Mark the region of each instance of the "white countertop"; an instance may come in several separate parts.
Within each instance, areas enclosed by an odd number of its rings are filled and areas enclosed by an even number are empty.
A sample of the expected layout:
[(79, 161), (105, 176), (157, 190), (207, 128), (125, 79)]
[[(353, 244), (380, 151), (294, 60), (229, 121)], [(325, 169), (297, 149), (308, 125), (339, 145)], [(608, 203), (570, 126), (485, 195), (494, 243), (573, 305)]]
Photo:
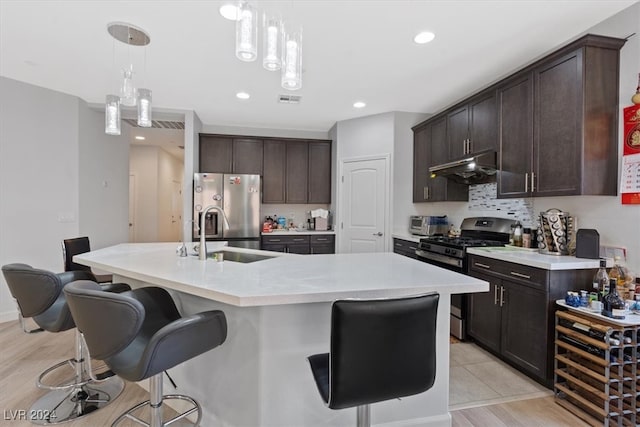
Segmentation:
[[(223, 247), (227, 251), (271, 255), (275, 258), (251, 263), (240, 263), (231, 261), (217, 262), (212, 259), (201, 261), (195, 256), (179, 257), (175, 254), (178, 243), (138, 243), (134, 244), (122, 244), (74, 256), (75, 262), (119, 275), (237, 306), (256, 306), (321, 302), (329, 302), (341, 298), (374, 298), (397, 297), (434, 291), (447, 295), (453, 293), (486, 292), (489, 288), (487, 282), (392, 253), (341, 254), (323, 255), (296, 255), (228, 247)], [(226, 242), (207, 242), (208, 251), (221, 249)]]
[[(577, 258), (573, 256), (563, 256), (540, 254), (539, 252), (526, 249), (520, 249), (513, 247), (478, 247), (467, 249), (467, 253), (504, 261), (550, 270), (599, 269), (599, 259), (593, 259)], [(608, 259), (607, 264), (608, 268), (613, 265), (612, 260)]]
[(305, 229), (301, 230), (293, 229), (291, 230), (279, 230), (268, 232), (261, 232), (261, 236), (278, 235), (336, 235), (335, 231), (331, 230), (324, 231), (318, 230), (307, 230)]
[(393, 232), (391, 237), (418, 243), (420, 243), (420, 239), (427, 236), (420, 236), (411, 234), (408, 232)]

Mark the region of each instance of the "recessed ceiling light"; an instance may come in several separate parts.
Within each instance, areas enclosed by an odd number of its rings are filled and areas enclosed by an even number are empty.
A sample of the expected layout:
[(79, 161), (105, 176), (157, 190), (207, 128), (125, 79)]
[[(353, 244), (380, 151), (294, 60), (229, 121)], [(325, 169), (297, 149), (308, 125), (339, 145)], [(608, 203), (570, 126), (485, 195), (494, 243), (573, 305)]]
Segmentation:
[(357, 101), (359, 102), (355, 102), (353, 105), (354, 108), (364, 108), (366, 105), (367, 104), (361, 101)]
[(431, 41), (435, 38), (435, 34), (431, 32), (421, 32), (414, 37), (414, 42), (418, 44), (425, 44)]
[(249, 94), (245, 92), (238, 92), (236, 95), (237, 98), (245, 100), (250, 98), (250, 94)]
[(145, 137), (143, 136), (135, 136), (135, 139), (138, 140), (145, 140)]
[(235, 21), (237, 19), (237, 15), (238, 9), (237, 5), (233, 3), (225, 3), (220, 7), (219, 11), (221, 15), (225, 18), (229, 20)]

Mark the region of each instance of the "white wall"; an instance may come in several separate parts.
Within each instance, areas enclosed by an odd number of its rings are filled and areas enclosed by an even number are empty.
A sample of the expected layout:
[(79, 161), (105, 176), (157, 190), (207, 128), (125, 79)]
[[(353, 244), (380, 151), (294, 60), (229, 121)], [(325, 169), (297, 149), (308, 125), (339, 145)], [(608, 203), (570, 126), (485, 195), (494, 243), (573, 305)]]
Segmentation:
[[(87, 234), (96, 246), (107, 243), (105, 233), (126, 234), (126, 221), (122, 232), (111, 220), (126, 214), (127, 192), (116, 194), (117, 188), (111, 187), (108, 197), (88, 196), (93, 190), (93, 183), (106, 180), (117, 187), (122, 184), (105, 173), (95, 174), (79, 163), (88, 161), (86, 148), (94, 144), (100, 147), (100, 158), (94, 160), (108, 165), (121, 162), (127, 158), (120, 147), (129, 145), (126, 136), (93, 139), (87, 123), (98, 121), (78, 98), (0, 76), (0, 180), (0, 265), (15, 262), (24, 262), (36, 267), (58, 272), (63, 270), (61, 243), (62, 239)], [(4, 278), (0, 276), (0, 321), (15, 319), (17, 313)], [(80, 197), (90, 197), (90, 207), (80, 202)], [(110, 230), (104, 230), (103, 223), (109, 224)], [(95, 220), (86, 216), (96, 215)]]
[[(550, 208), (558, 208), (569, 212), (577, 218), (579, 228), (590, 228), (597, 229), (600, 235), (600, 243), (604, 245), (627, 247), (627, 264), (636, 274), (640, 276), (640, 205), (622, 205), (619, 196), (581, 196), (534, 198), (530, 199), (535, 214)], [(622, 160), (622, 108), (631, 105), (630, 98), (635, 92), (640, 64), (640, 2), (593, 27), (585, 32), (595, 34), (624, 38), (635, 33), (626, 43), (620, 52), (620, 86), (619, 165)], [(417, 213), (436, 215), (447, 214), (458, 227), (463, 217), (476, 216), (477, 212), (469, 211), (467, 202), (443, 202), (441, 203), (425, 203), (413, 204)], [(621, 167), (617, 169), (619, 177)]]

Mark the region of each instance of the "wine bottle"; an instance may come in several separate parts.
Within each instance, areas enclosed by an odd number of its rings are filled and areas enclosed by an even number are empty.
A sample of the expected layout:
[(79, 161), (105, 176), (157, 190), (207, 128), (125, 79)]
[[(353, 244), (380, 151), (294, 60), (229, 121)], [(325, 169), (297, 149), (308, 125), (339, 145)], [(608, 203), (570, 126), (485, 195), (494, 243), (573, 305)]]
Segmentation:
[(600, 268), (596, 273), (593, 278), (593, 290), (597, 293), (599, 302), (600, 300), (601, 302), (604, 295), (609, 292), (609, 277), (606, 270), (606, 260), (602, 259), (600, 261)]
[(618, 292), (617, 287), (617, 278), (610, 278), (610, 290), (608, 294), (603, 298), (603, 308), (602, 315), (616, 319), (625, 319), (625, 304), (623, 300)]

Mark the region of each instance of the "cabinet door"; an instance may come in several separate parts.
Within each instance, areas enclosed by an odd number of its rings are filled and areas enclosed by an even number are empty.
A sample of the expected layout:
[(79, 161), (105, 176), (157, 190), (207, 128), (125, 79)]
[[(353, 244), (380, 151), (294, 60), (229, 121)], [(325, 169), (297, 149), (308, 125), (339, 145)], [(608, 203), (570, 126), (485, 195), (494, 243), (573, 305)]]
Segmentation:
[(499, 198), (520, 197), (527, 197), (531, 195), (530, 181), (532, 168), (533, 132), (533, 86), (531, 73), (526, 73), (498, 88), (499, 122), (499, 139), (500, 143), (499, 168), (497, 179), (497, 193)]
[(235, 138), (233, 141), (233, 173), (240, 174), (254, 174), (263, 175), (263, 143), (261, 139)]
[(262, 181), (263, 185), (262, 202), (266, 204), (270, 203), (274, 204), (285, 203), (286, 152), (286, 141), (270, 140), (264, 141), (263, 166), (263, 176)]
[(262, 243), (261, 248), (261, 250), (277, 252), (286, 252), (287, 245), (283, 244), (268, 244)]
[(335, 253), (335, 249), (334, 244), (314, 244), (310, 245), (310, 253), (313, 254), (333, 254)]
[[(468, 185), (460, 184), (443, 177), (429, 178), (430, 197), (428, 201), (464, 201), (468, 200)], [(447, 141), (447, 122), (444, 118), (437, 121), (432, 124), (431, 139), (431, 165), (436, 165), (445, 163), (449, 160), (447, 157), (448, 148)]]
[(583, 116), (582, 111), (582, 50), (579, 50), (534, 70), (535, 87), (534, 136), (534, 168), (535, 176), (533, 193), (536, 197), (580, 194), (581, 158), (581, 145)]
[(430, 163), (430, 140), (431, 126), (429, 125), (414, 130), (413, 163), (413, 203), (427, 201), (429, 191), (428, 187), (430, 180), (428, 170)]
[(449, 155), (448, 160), (456, 159), (462, 157), (465, 153), (466, 142), (469, 137), (468, 129), (469, 127), (469, 113), (468, 106), (465, 106), (455, 110), (447, 114), (447, 139), (449, 150)]
[(540, 378), (546, 377), (548, 347), (547, 336), (547, 298), (545, 293), (507, 280), (503, 280), (504, 291), (502, 313), (502, 355), (528, 372)]
[(286, 145), (286, 203), (307, 203), (308, 191), (308, 142), (288, 141)]
[(310, 142), (308, 145), (308, 199), (307, 203), (318, 203), (331, 204), (331, 142)]
[(495, 91), (483, 94), (473, 99), (469, 104), (469, 137), (468, 152), (471, 153), (487, 149), (497, 150), (498, 146), (498, 137), (497, 108)]
[(306, 244), (288, 244), (287, 247), (287, 251), (288, 253), (299, 254), (310, 254), (310, 247), (308, 243)]
[(199, 148), (199, 172), (220, 173), (232, 173), (232, 162), (233, 142), (233, 138), (203, 135), (200, 135)]
[(469, 303), (469, 315), (467, 329), (468, 334), (479, 342), (497, 352), (500, 352), (501, 316), (501, 308), (499, 304), (500, 294), (502, 281), (491, 276), (473, 272), (472, 276), (490, 282), (490, 287), (489, 292), (477, 293), (470, 294)]

